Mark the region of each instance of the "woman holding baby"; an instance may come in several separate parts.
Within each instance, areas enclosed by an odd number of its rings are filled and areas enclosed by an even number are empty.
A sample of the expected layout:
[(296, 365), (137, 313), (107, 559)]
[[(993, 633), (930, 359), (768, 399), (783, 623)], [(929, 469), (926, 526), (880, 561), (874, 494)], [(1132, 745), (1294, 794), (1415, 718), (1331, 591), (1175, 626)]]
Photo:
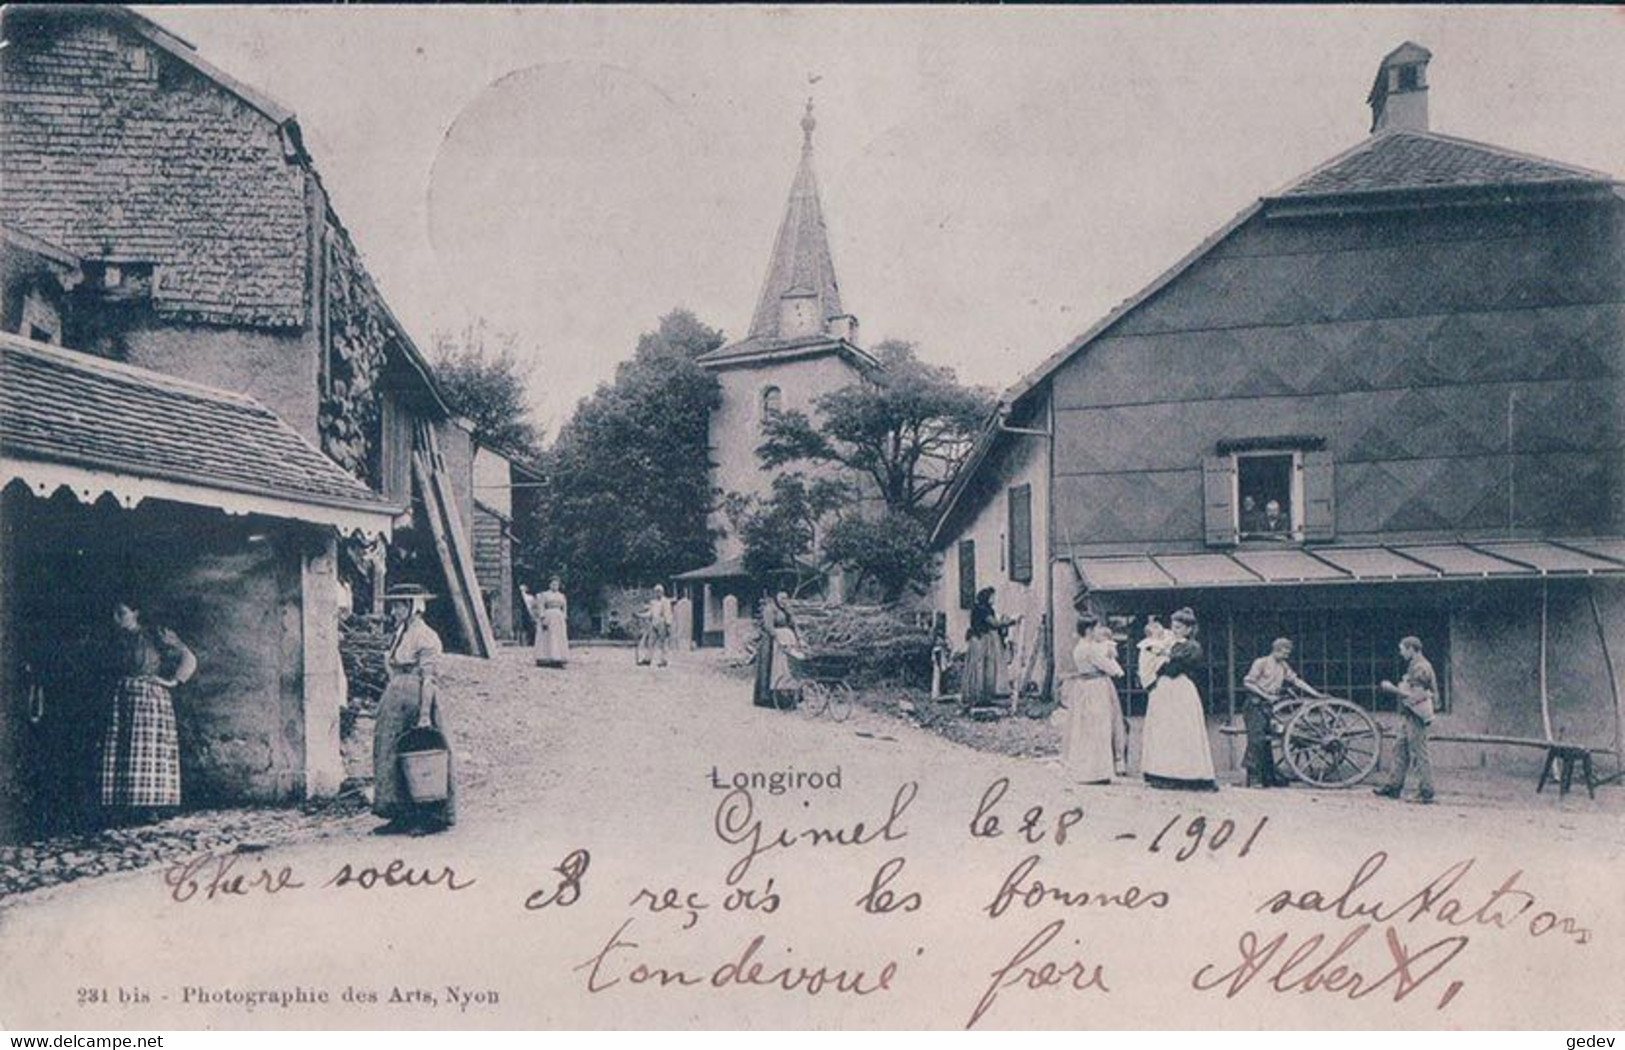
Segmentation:
[(1210, 791), (1217, 790), (1215, 769), (1209, 742), (1201, 698), (1193, 678), (1204, 665), (1201, 647), (1197, 640), (1197, 617), (1190, 608), (1181, 608), (1171, 616), (1171, 627), (1165, 632), (1150, 634), (1139, 645), (1139, 675), (1149, 691), (1143, 730), (1141, 765), (1145, 780), (1151, 787)]

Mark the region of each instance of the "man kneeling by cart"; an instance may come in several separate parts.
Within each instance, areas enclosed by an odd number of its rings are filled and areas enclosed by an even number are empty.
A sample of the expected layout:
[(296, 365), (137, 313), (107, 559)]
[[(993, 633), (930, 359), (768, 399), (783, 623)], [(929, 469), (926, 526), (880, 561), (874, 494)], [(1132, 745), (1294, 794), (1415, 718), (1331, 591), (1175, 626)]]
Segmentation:
[(1315, 698), (1325, 697), (1296, 674), (1288, 663), (1294, 646), (1290, 639), (1282, 637), (1274, 640), (1270, 652), (1254, 661), (1243, 682), (1247, 695), (1243, 713), (1247, 739), (1244, 763), (1247, 787), (1267, 788), (1287, 785), (1290, 781), (1275, 766), (1271, 729), (1272, 712), (1275, 705), (1287, 696), (1286, 690), (1289, 685), (1299, 694)]

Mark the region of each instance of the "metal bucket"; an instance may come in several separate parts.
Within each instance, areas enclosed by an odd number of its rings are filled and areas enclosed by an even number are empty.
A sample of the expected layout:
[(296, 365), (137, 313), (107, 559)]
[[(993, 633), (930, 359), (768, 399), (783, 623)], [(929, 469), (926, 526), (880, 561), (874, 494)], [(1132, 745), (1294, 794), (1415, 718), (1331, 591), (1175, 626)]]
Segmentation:
[(419, 804), (445, 801), (449, 794), (449, 776), (450, 754), (445, 737), (437, 730), (426, 726), (409, 730), (398, 738), (397, 748), (399, 765), (406, 792), (411, 801)]

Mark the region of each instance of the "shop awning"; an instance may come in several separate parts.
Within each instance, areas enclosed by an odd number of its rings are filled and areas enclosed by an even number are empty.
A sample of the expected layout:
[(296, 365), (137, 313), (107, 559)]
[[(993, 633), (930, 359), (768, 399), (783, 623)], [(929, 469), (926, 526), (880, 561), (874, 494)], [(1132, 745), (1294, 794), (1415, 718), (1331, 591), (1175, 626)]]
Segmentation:
[(0, 333), (0, 487), (19, 479), (44, 498), (67, 486), (84, 503), (110, 495), (129, 508), (149, 498), (206, 506), (235, 514), (257, 514), (333, 526), (343, 531), (388, 536), (395, 516), (406, 508), (388, 502), (351, 476), (269, 409), (249, 397)]
[(1550, 578), (1625, 574), (1625, 538), (1604, 537), (1567, 540), (1530, 540), (1378, 546), (1241, 550), (1223, 553), (1176, 554), (1080, 557), (1075, 562), (1089, 590), (1105, 592), (1297, 585)]

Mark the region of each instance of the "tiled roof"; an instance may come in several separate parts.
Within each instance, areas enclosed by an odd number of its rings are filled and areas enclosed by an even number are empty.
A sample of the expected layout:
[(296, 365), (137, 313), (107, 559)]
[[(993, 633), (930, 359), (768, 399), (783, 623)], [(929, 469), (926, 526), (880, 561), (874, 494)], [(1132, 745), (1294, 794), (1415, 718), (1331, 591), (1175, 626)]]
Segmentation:
[(741, 341), (726, 345), (701, 355), (697, 360), (701, 365), (711, 365), (749, 358), (788, 356), (801, 356), (823, 350), (838, 351), (846, 345), (839, 340), (824, 336), (795, 339), (781, 339), (773, 337), (751, 336)]
[(813, 163), (810, 115), (804, 123), (805, 142), (747, 336), (741, 341), (714, 350), (702, 356), (701, 361), (715, 361), (736, 357), (753, 356), (771, 350), (799, 348), (811, 342), (831, 342), (827, 339), (785, 339), (781, 329), (783, 298), (807, 296), (816, 300), (817, 319), (823, 321), (843, 314)]
[(331, 506), (386, 510), (392, 505), (345, 472), (267, 408), (248, 396), (208, 388), (137, 368), (0, 334), (0, 451), (19, 458), (62, 463), (128, 475)]
[(1324, 164), (1275, 196), (1290, 199), (1426, 190), (1541, 186), (1582, 183), (1609, 183), (1614, 180), (1606, 174), (1465, 140), (1433, 133), (1404, 130), (1374, 134), (1358, 146)]

